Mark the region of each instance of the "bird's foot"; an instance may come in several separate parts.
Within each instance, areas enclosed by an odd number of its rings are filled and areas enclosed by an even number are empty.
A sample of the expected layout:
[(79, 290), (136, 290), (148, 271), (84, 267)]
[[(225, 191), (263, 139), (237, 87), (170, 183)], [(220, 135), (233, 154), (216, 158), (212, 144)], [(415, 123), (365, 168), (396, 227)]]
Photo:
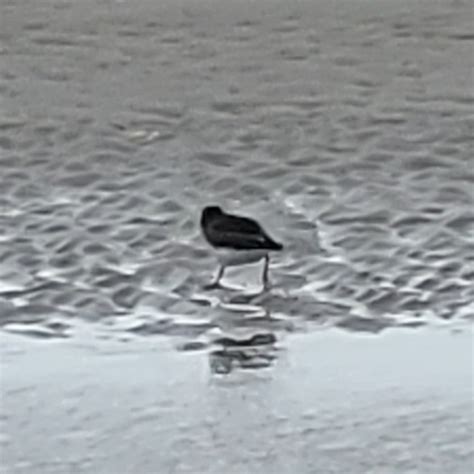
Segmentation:
[(209, 290), (222, 289), (223, 287), (219, 281), (214, 281), (204, 285), (203, 288), (205, 290)]

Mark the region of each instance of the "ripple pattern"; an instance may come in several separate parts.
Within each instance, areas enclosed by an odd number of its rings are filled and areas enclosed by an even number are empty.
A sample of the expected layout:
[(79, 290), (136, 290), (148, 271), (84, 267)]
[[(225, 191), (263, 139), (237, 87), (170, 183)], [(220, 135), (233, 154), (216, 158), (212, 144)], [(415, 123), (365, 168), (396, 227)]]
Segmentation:
[[(165, 3), (142, 0), (139, 9), (124, 1), (111, 10), (104, 3), (49, 0), (29, 5), (28, 16), (13, 2), (2, 2), (0, 44), (0, 99), (4, 113), (0, 119), (0, 325), (36, 334), (66, 337), (69, 328), (84, 321), (135, 334), (171, 333), (195, 337), (214, 327), (293, 330), (309, 321), (374, 332), (396, 325), (420, 325), (432, 318), (474, 318), (474, 234), (473, 107), (471, 58), (473, 37), (468, 3), (445, 4), (392, 2), (376, 17), (364, 1), (356, 11), (349, 2), (340, 2), (337, 12), (322, 2), (269, 9), (264, 1), (250, 12), (229, 5), (221, 9), (211, 1), (184, 9)], [(257, 270), (245, 267), (229, 273), (228, 283), (241, 289), (205, 293), (201, 287), (210, 279), (215, 263), (197, 228), (200, 209), (211, 201), (260, 219), (271, 233), (286, 243), (287, 251), (273, 260), (274, 289), (268, 295), (257, 292)], [(94, 18), (82, 14), (93, 7)]]

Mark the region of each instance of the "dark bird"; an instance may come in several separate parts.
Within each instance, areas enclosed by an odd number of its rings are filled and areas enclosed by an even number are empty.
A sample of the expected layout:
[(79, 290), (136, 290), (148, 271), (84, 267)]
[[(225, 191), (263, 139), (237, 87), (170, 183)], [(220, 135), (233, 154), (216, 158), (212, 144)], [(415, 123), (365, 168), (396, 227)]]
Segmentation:
[(206, 288), (213, 288), (218, 287), (226, 267), (248, 264), (264, 259), (265, 262), (262, 277), (263, 284), (266, 289), (269, 284), (268, 274), (269, 264), (269, 251), (282, 251), (283, 245), (275, 241), (266, 233), (258, 222), (249, 218), (225, 213), (219, 206), (208, 206), (203, 209), (200, 223), (203, 234), (209, 244), (216, 250), (219, 262), (219, 268), (215, 280)]

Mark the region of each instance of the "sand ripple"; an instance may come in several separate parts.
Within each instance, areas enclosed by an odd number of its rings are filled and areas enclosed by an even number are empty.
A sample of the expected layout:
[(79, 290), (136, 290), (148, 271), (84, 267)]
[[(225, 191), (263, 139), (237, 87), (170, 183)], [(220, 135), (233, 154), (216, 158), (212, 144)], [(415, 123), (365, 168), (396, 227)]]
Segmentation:
[[(256, 5), (252, 15), (238, 9), (187, 12), (146, 0), (138, 13), (127, 1), (111, 10), (94, 2), (49, 2), (43, 8), (35, 4), (26, 15), (8, 2), (0, 7), (4, 26), (0, 35), (0, 99), (5, 112), (0, 120), (0, 325), (40, 337), (64, 337), (81, 322), (137, 335), (166, 334), (197, 337), (216, 327), (229, 331), (246, 328), (246, 338), (264, 331), (291, 331), (312, 324), (332, 324), (351, 330), (377, 332), (396, 325), (420, 325), (432, 320), (474, 317), (474, 177), (472, 161), (474, 115), (470, 63), (473, 37), (468, 4), (462, 2), (403, 8), (388, 8), (377, 18), (362, 8), (357, 14), (344, 1), (337, 16), (327, 5), (296, 7), (291, 15)], [(258, 292), (258, 268), (231, 271), (226, 283), (240, 290), (206, 292), (202, 290), (215, 268), (214, 258), (198, 233), (199, 210), (210, 201), (259, 218), (274, 236), (286, 243), (286, 251), (273, 260), (274, 290), (263, 294)], [(79, 12), (93, 5), (96, 20), (89, 21)]]

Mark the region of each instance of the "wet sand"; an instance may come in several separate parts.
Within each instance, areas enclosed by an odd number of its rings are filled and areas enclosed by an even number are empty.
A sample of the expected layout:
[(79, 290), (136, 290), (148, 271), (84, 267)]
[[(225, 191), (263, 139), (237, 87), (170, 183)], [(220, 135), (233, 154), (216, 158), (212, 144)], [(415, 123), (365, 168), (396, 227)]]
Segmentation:
[(36, 342), (14, 335), (1, 334), (2, 386), (2, 473), (89, 473), (106, 474), (131, 472), (143, 474), (214, 473), (353, 473), (446, 473), (467, 474), (474, 467), (473, 428), (473, 334), (469, 327), (452, 333), (444, 327), (416, 330), (392, 330), (382, 335), (352, 335), (336, 329), (291, 336), (280, 344), (277, 359), (272, 369), (233, 372), (229, 375), (212, 374), (208, 351), (186, 353), (176, 351), (168, 338), (141, 338), (125, 342), (103, 342), (100, 346), (86, 337), (73, 341)]
[[(217, 263), (199, 233), (198, 220), (201, 207), (210, 203), (260, 219), (271, 234), (286, 244), (286, 251), (273, 261), (272, 273), (277, 292), (248, 302), (254, 308), (287, 316), (355, 327), (363, 316), (373, 331), (416, 319), (421, 325), (431, 318), (470, 318), (474, 315), (474, 215), (472, 49), (472, 14), (470, 2), (382, 1), (374, 13), (372, 1), (302, 2), (292, 6), (279, 1), (193, 2), (115, 2), (49, 0), (38, 2), (1, 2), (0, 97), (4, 113), (0, 121), (0, 324), (62, 328), (58, 335), (73, 330), (78, 320), (122, 324), (121, 318), (149, 319), (198, 317), (211, 324), (229, 309), (229, 293), (202, 294), (201, 287), (210, 280)], [(254, 267), (229, 274), (228, 284), (254, 289), (258, 276)]]

